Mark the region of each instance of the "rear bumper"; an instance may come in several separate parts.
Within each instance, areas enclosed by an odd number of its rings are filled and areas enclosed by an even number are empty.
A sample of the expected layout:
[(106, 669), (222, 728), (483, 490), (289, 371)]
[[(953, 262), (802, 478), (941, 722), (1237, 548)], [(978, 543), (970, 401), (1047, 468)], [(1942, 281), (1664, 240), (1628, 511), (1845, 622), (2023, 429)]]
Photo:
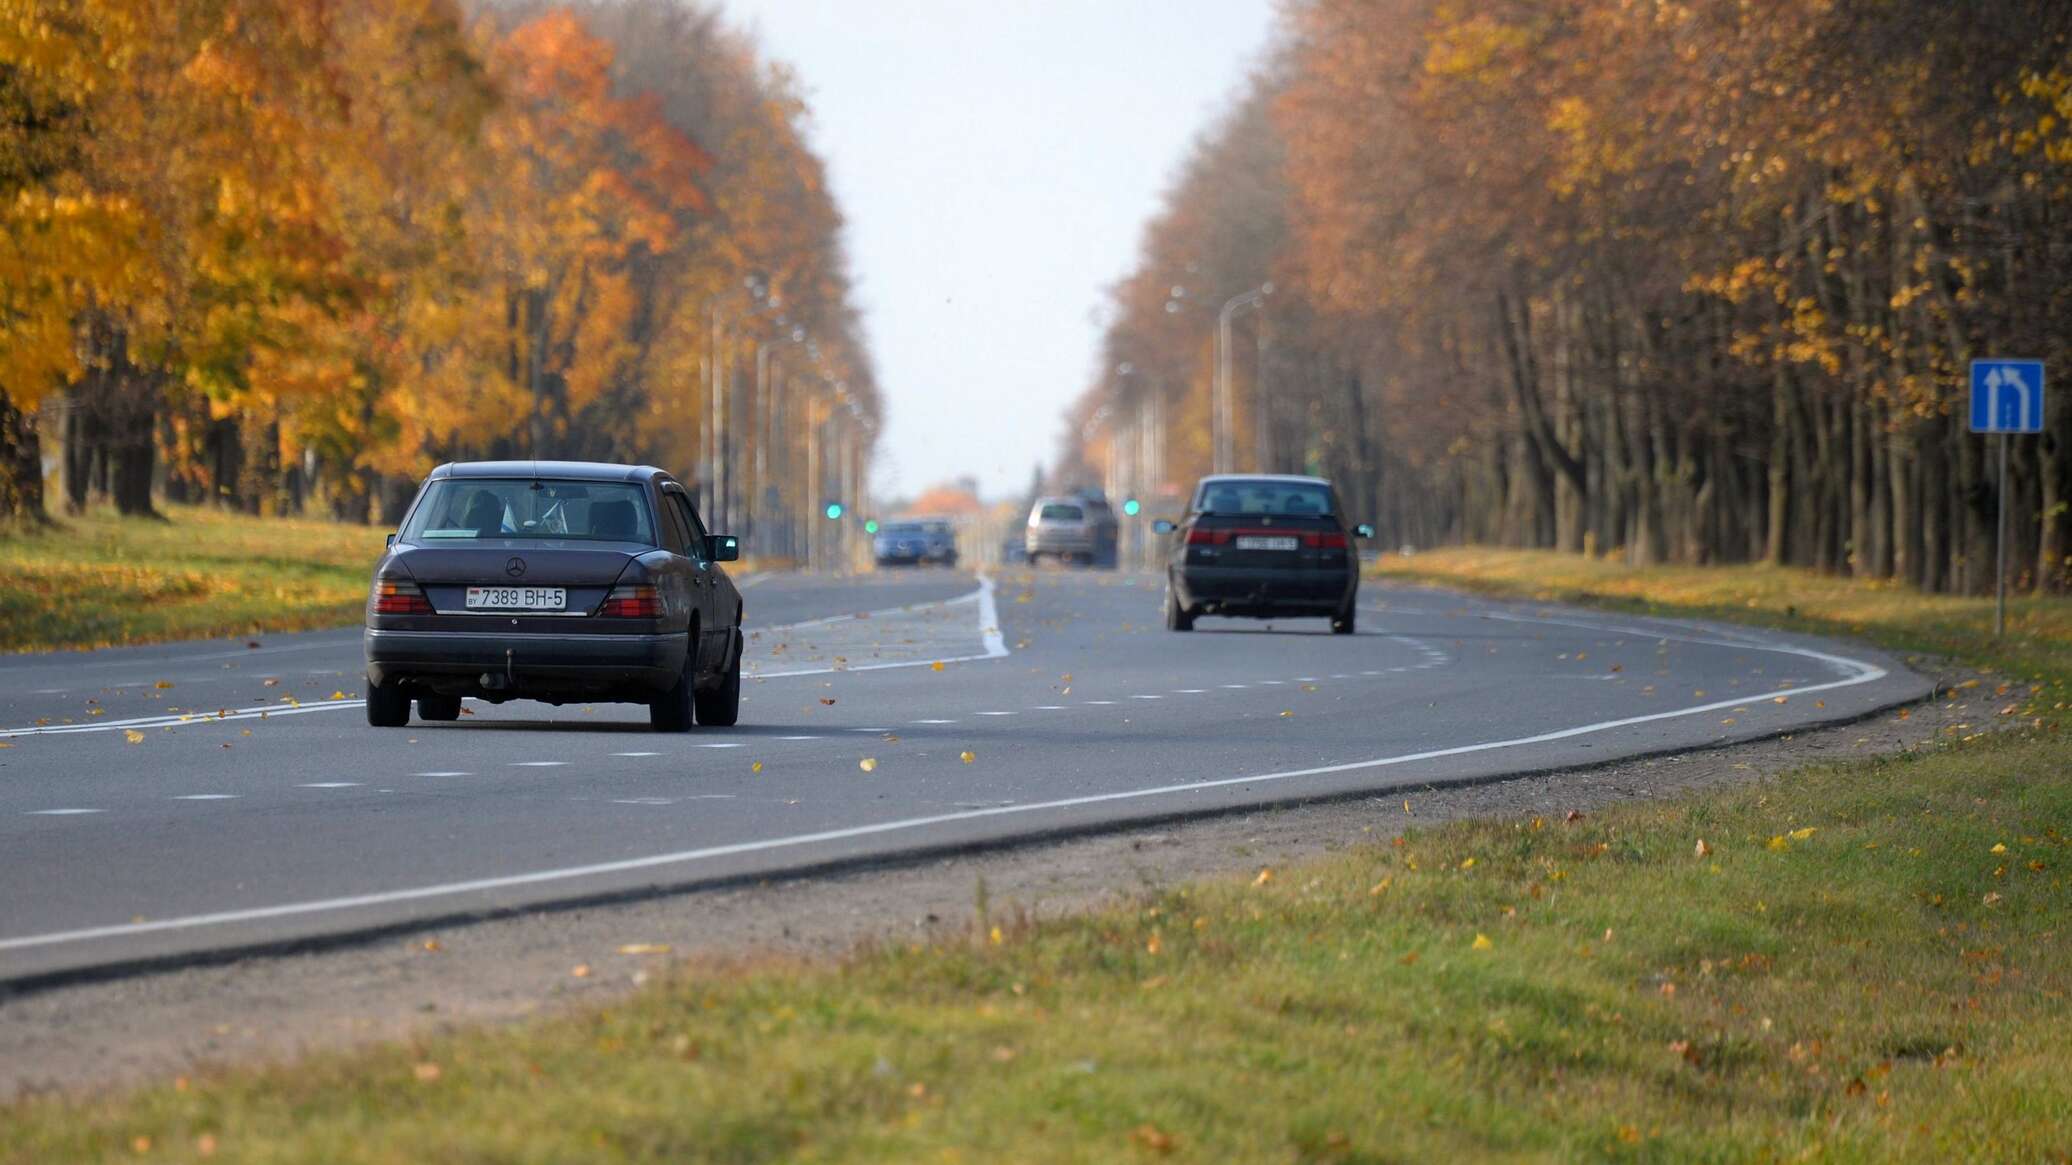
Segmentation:
[(1357, 574), (1346, 568), (1309, 569), (1190, 566), (1175, 567), (1170, 576), (1182, 603), (1200, 613), (1248, 616), (1299, 614), (1331, 615), (1350, 605), (1357, 590)]
[(647, 634), (495, 634), (441, 631), (409, 631), (367, 628), (363, 636), (367, 677), (371, 685), (393, 682), (434, 691), (502, 697), (528, 697), (538, 695), (637, 695), (668, 690), (683, 675), (690, 642), (686, 632)]
[(1028, 554), (1090, 554), (1094, 551), (1096, 539), (1090, 533), (1065, 533), (1048, 532), (1028, 535), (1025, 545)]

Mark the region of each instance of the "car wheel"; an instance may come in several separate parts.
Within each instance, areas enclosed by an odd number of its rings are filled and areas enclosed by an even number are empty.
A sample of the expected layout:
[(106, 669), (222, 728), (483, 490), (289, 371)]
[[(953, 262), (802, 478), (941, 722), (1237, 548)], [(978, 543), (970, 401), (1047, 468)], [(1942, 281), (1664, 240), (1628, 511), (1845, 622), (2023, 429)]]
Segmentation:
[(736, 725), (738, 719), (741, 683), (741, 663), (742, 649), (737, 646), (718, 686), (709, 691), (696, 693), (694, 698), (696, 718), (699, 725), (713, 727), (730, 727)]
[(386, 728), (404, 727), (408, 724), (410, 712), (410, 700), (397, 683), (393, 681), (383, 684), (369, 686), (366, 703), (367, 720), (370, 726)]
[(1349, 605), (1331, 618), (1331, 629), (1334, 634), (1343, 635), (1354, 634), (1356, 629), (1356, 610)]
[(695, 651), (686, 661), (684, 670), (670, 689), (655, 696), (649, 702), (651, 727), (657, 732), (680, 733), (689, 731), (693, 725), (694, 685), (692, 675), (695, 664)]
[(1192, 612), (1184, 609), (1179, 604), (1176, 593), (1169, 584), (1166, 593), (1164, 607), (1165, 626), (1169, 631), (1186, 632), (1193, 630), (1195, 616)]
[(430, 722), (448, 722), (457, 720), (460, 714), (462, 699), (459, 695), (447, 695), (433, 694), (418, 697), (417, 710), (420, 719)]

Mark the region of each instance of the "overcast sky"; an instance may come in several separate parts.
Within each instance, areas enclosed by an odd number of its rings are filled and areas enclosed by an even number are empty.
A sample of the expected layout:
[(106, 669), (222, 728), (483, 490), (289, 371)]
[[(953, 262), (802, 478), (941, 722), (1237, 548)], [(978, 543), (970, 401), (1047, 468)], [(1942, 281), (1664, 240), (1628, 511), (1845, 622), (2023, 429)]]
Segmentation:
[(849, 254), (889, 419), (876, 480), (880, 493), (907, 495), (961, 473), (976, 474), (989, 497), (1020, 493), (1034, 464), (1052, 458), (1064, 408), (1092, 378), (1104, 289), (1131, 269), (1144, 225), (1195, 135), (1225, 108), (1266, 45), (1272, 0), (720, 0), (732, 20), (755, 31), (765, 53), (796, 68), (814, 110), (813, 141), (827, 163), (847, 224)]

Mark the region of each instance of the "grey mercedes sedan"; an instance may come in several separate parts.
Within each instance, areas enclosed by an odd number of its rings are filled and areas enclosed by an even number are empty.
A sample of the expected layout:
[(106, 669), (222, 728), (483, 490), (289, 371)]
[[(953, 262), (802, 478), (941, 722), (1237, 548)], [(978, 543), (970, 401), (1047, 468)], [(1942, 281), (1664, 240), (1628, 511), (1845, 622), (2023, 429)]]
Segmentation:
[(646, 703), (656, 731), (682, 732), (697, 724), (724, 726), (736, 723), (740, 692), (742, 599), (720, 564), (739, 557), (736, 538), (708, 533), (685, 487), (659, 468), (599, 463), (512, 461), (443, 464), (428, 476), (374, 572), (364, 631), (368, 722), (380, 728), (407, 725), (413, 700), (424, 721), (455, 721), (465, 696), (495, 702), (526, 698), (551, 703), (615, 701)]

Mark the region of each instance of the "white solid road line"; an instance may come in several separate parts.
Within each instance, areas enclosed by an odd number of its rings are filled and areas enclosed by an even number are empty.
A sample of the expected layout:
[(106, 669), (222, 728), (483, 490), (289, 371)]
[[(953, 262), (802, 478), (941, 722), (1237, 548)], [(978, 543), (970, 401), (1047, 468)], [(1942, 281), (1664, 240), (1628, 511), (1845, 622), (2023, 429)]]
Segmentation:
[(220, 713), (178, 713), (109, 721), (98, 720), (73, 724), (38, 725), (0, 731), (0, 740), (20, 736), (92, 733), (131, 729), (183, 727), (365, 707), (362, 699), (347, 699), (288, 705), (266, 705), (235, 709)]
[[(1710, 713), (1749, 703), (1745, 695), (1680, 709), (1619, 718), (1534, 734), (1341, 763), (1244, 776), (1163, 785), (1022, 804), (965, 810), (591, 864), (349, 896), (0, 939), (0, 952), (340, 911), (675, 866), (750, 853), (759, 853), (915, 830), (938, 825), (1139, 800), (1225, 788), (1363, 771), (1557, 741), (1648, 723)], [(1746, 647), (1814, 659), (1853, 673), (1840, 679), (1793, 689), (1793, 695), (1808, 695), (1877, 681), (1890, 673), (1871, 663), (1793, 645), (1735, 644)]]
[[(751, 629), (757, 631), (774, 631), (976, 602), (982, 653), (916, 661), (752, 674), (744, 677), (757, 680), (848, 672), (862, 672), (977, 661), (1003, 657), (1010, 654), (999, 629), (993, 579), (981, 573), (976, 590), (953, 598), (858, 614), (835, 616), (819, 620)], [(364, 699), (346, 699), (285, 706), (269, 705), (235, 709), (222, 713), (166, 714), (112, 721), (53, 725), (35, 725), (0, 731), (0, 740), (23, 736), (97, 733), (127, 729), (172, 728), (329, 711), (364, 708)], [(307, 650), (320, 646), (336, 648), (336, 644), (309, 644), (278, 649), (284, 651)]]

